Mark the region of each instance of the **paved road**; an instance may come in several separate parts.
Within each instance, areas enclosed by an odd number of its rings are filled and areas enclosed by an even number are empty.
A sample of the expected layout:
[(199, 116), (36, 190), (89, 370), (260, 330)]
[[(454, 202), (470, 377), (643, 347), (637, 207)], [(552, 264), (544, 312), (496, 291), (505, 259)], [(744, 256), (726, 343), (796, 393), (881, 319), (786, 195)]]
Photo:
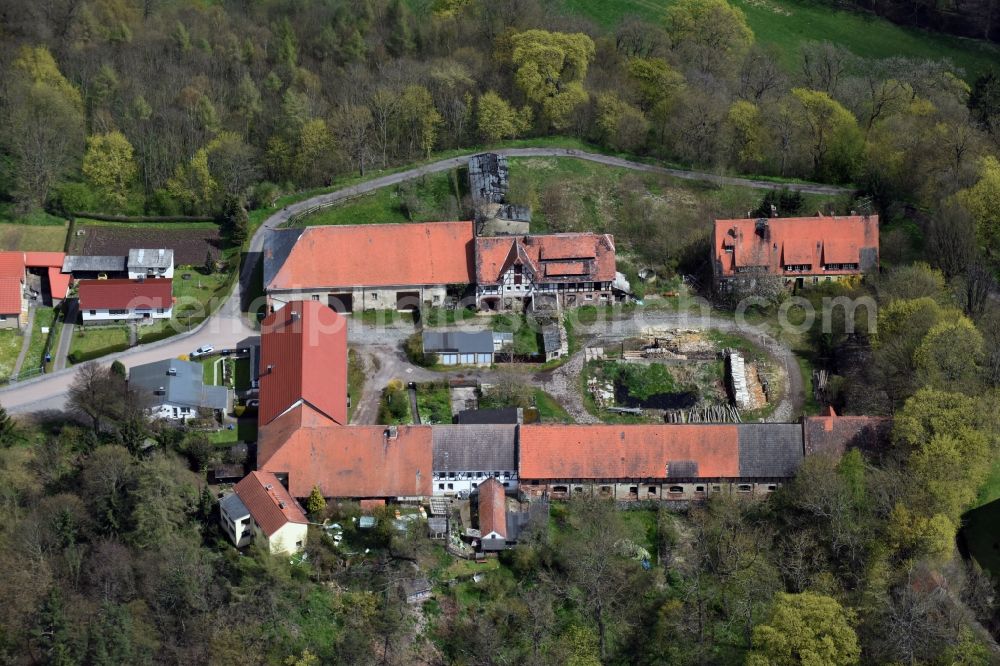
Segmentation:
[[(229, 297), (216, 313), (193, 331), (185, 332), (166, 340), (136, 347), (124, 352), (103, 357), (104, 363), (120, 359), (127, 367), (186, 353), (204, 344), (231, 346), (254, 331), (239, 313), (250, 309), (250, 304), (242, 301), (253, 278), (258, 259), (273, 230), (284, 224), (293, 216), (318, 205), (334, 203), (428, 174), (445, 171), (465, 165), (468, 159), (467, 155), (442, 160), (419, 167), (379, 177), (345, 188), (316, 196), (288, 206), (266, 219), (250, 241), (248, 249), (248, 260), (244, 262), (239, 282)], [(801, 192), (827, 195), (851, 192), (849, 188), (828, 185), (799, 183), (785, 184), (656, 166), (573, 149), (553, 148), (512, 148), (495, 151), (511, 157), (570, 157), (621, 168), (668, 175), (679, 178), (762, 189), (786, 188)], [(72, 368), (65, 368), (32, 380), (10, 385), (0, 390), (0, 401), (10, 413), (22, 413), (47, 409), (60, 409), (64, 406), (66, 393), (72, 380)], [(371, 406), (360, 405), (354, 421), (365, 423)], [(71, 339), (64, 326), (64, 339)]]

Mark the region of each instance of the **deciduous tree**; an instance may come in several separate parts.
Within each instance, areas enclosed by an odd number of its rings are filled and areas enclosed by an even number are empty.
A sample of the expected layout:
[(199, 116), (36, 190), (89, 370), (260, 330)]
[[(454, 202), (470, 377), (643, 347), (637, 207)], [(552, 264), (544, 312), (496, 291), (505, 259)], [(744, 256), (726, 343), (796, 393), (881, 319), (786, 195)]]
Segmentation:
[(595, 45), (590, 37), (582, 33), (569, 34), (534, 29), (514, 34), (511, 38), (511, 59), (515, 69), (515, 80), (528, 100), (540, 106), (542, 118), (556, 129), (564, 129), (569, 126), (571, 112), (580, 104), (586, 101), (588, 96), (583, 84), (589, 64), (595, 56)]
[(104, 193), (115, 206), (123, 206), (126, 202), (128, 190), (137, 173), (133, 147), (121, 132), (114, 131), (109, 133), (90, 136), (87, 140), (87, 149), (83, 159), (82, 170), (88, 181)]
[(860, 662), (861, 651), (853, 625), (855, 620), (852, 612), (844, 609), (834, 598), (809, 592), (797, 594), (779, 593), (772, 608), (770, 616), (763, 624), (757, 626), (753, 633), (753, 649), (747, 657), (747, 666), (797, 666), (801, 664), (823, 664), (833, 666), (847, 666)]

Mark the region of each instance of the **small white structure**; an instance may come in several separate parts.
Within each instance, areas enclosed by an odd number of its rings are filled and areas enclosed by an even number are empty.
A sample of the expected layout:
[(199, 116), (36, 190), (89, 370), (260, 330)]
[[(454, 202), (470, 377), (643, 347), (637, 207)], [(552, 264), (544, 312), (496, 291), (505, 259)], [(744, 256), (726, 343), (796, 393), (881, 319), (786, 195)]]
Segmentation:
[(256, 542), (272, 554), (290, 554), (300, 552), (306, 547), (308, 521), (303, 510), (274, 474), (269, 472), (254, 471), (234, 486), (234, 493), (220, 501), (220, 522), (229, 537), (237, 547), (242, 547), (252, 542)]
[(730, 381), (736, 406), (741, 409), (748, 409), (752, 407), (752, 402), (748, 387), (745, 362), (742, 356), (737, 352), (730, 350), (727, 355), (728, 361), (728, 367), (730, 375)]
[(154, 278), (172, 279), (174, 271), (173, 250), (162, 248), (158, 249), (130, 249), (126, 264), (129, 279)]

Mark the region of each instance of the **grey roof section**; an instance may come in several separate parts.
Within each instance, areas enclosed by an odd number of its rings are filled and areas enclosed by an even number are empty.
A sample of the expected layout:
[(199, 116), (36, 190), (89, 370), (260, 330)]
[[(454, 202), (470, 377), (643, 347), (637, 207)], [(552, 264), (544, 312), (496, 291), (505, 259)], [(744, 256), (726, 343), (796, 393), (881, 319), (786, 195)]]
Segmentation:
[(860, 269), (864, 271), (873, 270), (878, 267), (878, 249), (874, 247), (862, 247), (860, 251)]
[(69, 255), (64, 258), (62, 269), (62, 273), (84, 272), (124, 272), (126, 268), (126, 257), (122, 256), (95, 256)]
[(220, 502), (220, 508), (228, 515), (233, 518), (240, 518), (251, 515), (249, 511), (245, 505), (234, 492), (225, 496)]
[(483, 471), (517, 471), (517, 428), (512, 425), (446, 425), (434, 427), (432, 435), (432, 469), (436, 472)]
[(152, 394), (153, 404), (159, 405), (166, 404), (191, 407), (203, 407), (215, 409), (225, 409), (228, 405), (228, 391), (225, 387), (207, 386), (203, 384), (203, 369), (200, 364), (176, 359), (168, 359), (133, 367), (129, 375), (129, 385), (144, 388)]
[(295, 244), (306, 228), (276, 229), (269, 232), (264, 241), (263, 254), (263, 284), (265, 288), (271, 283), (285, 262)]
[(801, 424), (763, 424), (737, 424), (738, 432), (740, 478), (788, 478), (793, 477), (801, 462), (804, 454), (802, 428)]
[(173, 250), (164, 248), (152, 249), (139, 248), (141, 249), (130, 249), (127, 261), (127, 266), (131, 268), (161, 268), (165, 269), (170, 268), (173, 264)]
[(507, 408), (462, 410), (456, 415), (456, 423), (460, 425), (515, 424), (520, 424), (523, 420), (523, 412), (520, 408), (512, 407)]
[(544, 325), (542, 328), (543, 350), (546, 353), (557, 351), (561, 348), (561, 338), (558, 326), (553, 324), (554, 325)]
[(472, 156), (468, 163), (470, 190), (474, 205), (478, 206), (487, 203), (504, 204), (508, 183), (509, 171), (506, 157), (492, 152)]
[(425, 353), (439, 353), (448, 352), (464, 354), (492, 354), (494, 350), (493, 335), (492, 331), (468, 332), (453, 332), (423, 331), (423, 346)]

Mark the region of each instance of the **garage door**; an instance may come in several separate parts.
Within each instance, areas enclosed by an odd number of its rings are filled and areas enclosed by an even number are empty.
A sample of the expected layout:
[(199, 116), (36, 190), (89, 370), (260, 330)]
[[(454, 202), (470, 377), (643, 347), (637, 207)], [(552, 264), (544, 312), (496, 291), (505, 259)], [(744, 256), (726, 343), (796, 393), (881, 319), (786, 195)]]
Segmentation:
[(353, 312), (353, 293), (330, 293), (328, 299), (328, 306), (340, 313), (349, 313)]
[(410, 310), (418, 310), (420, 307), (419, 291), (400, 291), (396, 293), (396, 309), (401, 311)]

